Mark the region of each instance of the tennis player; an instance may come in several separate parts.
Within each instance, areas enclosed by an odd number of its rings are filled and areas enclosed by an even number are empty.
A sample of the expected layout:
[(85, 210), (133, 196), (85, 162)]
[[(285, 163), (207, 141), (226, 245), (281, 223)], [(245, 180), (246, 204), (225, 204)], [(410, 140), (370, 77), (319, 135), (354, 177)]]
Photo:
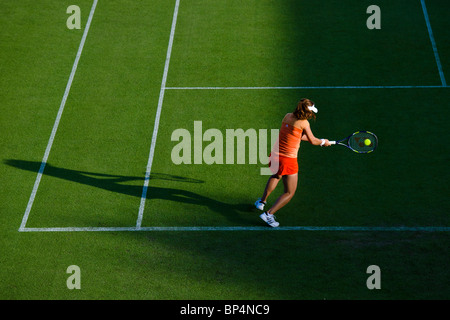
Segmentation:
[[(315, 137), (311, 130), (310, 125), (308, 120), (316, 117), (318, 110), (315, 106), (314, 102), (308, 99), (301, 99), (293, 113), (286, 114), (282, 121), (282, 125), (280, 130), (278, 139), (272, 149), (269, 159), (269, 166), (273, 174), (269, 179), (266, 185), (263, 195), (254, 203), (257, 209), (264, 211), (260, 216), (260, 218), (272, 227), (278, 227), (279, 223), (275, 219), (274, 214), (291, 200), (295, 193), (297, 187), (298, 177), (298, 166), (297, 157), (301, 141), (309, 141), (312, 145), (323, 146), (329, 146), (331, 145), (328, 139), (319, 139)], [(271, 208), (265, 211), (264, 210), (267, 199), (271, 193), (276, 187), (281, 178), (284, 185), (284, 192), (275, 202)]]

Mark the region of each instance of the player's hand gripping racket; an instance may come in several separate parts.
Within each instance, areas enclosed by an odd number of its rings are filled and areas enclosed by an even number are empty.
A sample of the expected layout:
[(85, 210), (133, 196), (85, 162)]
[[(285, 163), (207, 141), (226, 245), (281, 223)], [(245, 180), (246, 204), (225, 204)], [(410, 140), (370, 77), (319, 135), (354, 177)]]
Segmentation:
[(367, 131), (358, 131), (341, 140), (335, 141), (330, 141), (330, 144), (335, 144), (342, 145), (350, 149), (355, 152), (360, 153), (369, 153), (374, 151), (378, 145), (378, 141), (377, 137), (374, 133)]

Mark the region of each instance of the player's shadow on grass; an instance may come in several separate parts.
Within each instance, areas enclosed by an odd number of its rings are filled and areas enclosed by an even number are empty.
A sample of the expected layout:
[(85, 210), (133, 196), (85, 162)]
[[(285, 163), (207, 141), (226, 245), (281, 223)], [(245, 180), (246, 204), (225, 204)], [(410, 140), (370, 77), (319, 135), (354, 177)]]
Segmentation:
[[(47, 163), (42, 174), (54, 177), (90, 186), (106, 190), (131, 196), (141, 197), (145, 177), (115, 175), (89, 172), (56, 167)], [(252, 207), (248, 204), (230, 204), (209, 198), (197, 193), (181, 189), (149, 186), (147, 192), (147, 199), (159, 199), (187, 203), (195, 205), (206, 206), (211, 210), (224, 216), (230, 221), (236, 223), (243, 223), (250, 224), (249, 220), (244, 219), (239, 215), (239, 211), (250, 211)], [(152, 173), (149, 180), (162, 180), (186, 183), (205, 183), (203, 180), (161, 173)], [(39, 173), (41, 162), (21, 160), (8, 159), (3, 162), (12, 167)], [(142, 185), (131, 185), (123, 184), (132, 181), (142, 181)]]

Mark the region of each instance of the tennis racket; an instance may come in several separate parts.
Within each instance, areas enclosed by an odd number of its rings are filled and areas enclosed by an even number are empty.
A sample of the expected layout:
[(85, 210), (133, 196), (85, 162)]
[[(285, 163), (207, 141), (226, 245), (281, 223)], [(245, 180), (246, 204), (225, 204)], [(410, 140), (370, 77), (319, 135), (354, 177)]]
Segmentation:
[(357, 153), (368, 153), (373, 152), (376, 148), (378, 144), (378, 140), (377, 136), (373, 133), (368, 131), (358, 131), (341, 140), (335, 141), (330, 141), (330, 144), (334, 145), (335, 144), (342, 145), (348, 148)]

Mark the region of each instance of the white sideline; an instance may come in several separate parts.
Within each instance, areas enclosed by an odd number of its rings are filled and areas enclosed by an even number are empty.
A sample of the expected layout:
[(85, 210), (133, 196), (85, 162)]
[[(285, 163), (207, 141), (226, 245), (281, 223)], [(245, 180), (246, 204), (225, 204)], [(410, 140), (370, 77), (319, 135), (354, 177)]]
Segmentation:
[(92, 5), (88, 19), (76, 56), (62, 100), (57, 115), (45, 152), (44, 156), (33, 187), (19, 230), (19, 231), (23, 231), (27, 222), (41, 179), (43, 173), (51, 150), (53, 143), (60, 121), (65, 105), (76, 71), (90, 26), (95, 10), (98, 0), (94, 0)]
[(426, 1), (422, 0), (421, 1), (422, 8), (426, 23), (429, 35), (435, 57), (436, 62), (438, 69), (441, 81), (443, 87), (447, 86), (443, 71), (440, 60), (437, 48), (433, 34), (432, 30), (431, 25), (426, 7), (425, 2)]
[(168, 71), (169, 67), (172, 48), (176, 25), (180, 0), (177, 0), (175, 6), (173, 17), (172, 24), (169, 41), (165, 63), (163, 77), (161, 85), (159, 98), (157, 110), (155, 118), (153, 134), (150, 149), (148, 161), (140, 204), (138, 216), (136, 224), (136, 228), (140, 230), (141, 226), (147, 193), (154, 153), (158, 131), (161, 112), (163, 102)]

